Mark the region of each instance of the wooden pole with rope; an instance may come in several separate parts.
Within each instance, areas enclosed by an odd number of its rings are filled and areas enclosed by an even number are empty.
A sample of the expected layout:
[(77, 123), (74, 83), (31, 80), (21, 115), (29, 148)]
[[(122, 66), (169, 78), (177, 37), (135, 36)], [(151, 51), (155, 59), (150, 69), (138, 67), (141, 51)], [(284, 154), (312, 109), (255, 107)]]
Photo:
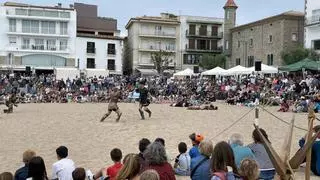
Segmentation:
[[(313, 103), (310, 103), (308, 111), (308, 133), (306, 138), (306, 142), (310, 141), (312, 137), (313, 127), (314, 120), (316, 119), (315, 113), (313, 107)], [(306, 155), (306, 159), (305, 176), (305, 180), (310, 180), (311, 162), (311, 149), (313, 148), (309, 148), (307, 151)]]

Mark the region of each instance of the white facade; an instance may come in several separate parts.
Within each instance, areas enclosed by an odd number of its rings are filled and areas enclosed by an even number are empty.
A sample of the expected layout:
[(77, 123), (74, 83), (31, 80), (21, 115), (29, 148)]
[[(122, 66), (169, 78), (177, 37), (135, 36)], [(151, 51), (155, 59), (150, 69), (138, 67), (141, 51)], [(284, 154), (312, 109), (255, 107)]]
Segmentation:
[(72, 9), (58, 8), (50, 8), (34, 6), (4, 5), (0, 5), (0, 24), (3, 26), (0, 29), (0, 64), (5, 65), (19, 66), (23, 67), (27, 66), (36, 67), (46, 67), (50, 68), (55, 67), (75, 67), (75, 54), (76, 32), (76, 11)]
[(162, 14), (162, 17), (148, 17), (134, 18), (130, 20), (127, 26), (128, 34), (128, 46), (127, 50), (126, 61), (131, 61), (133, 70), (141, 68), (142, 69), (153, 69), (154, 67), (151, 57), (152, 52), (156, 52), (160, 50), (168, 51), (174, 54), (169, 58), (173, 61), (169, 64), (172, 68), (175, 64), (178, 69), (181, 65), (180, 56), (180, 34), (179, 23), (177, 19), (172, 20), (172, 19), (167, 18), (165, 14)]
[[(76, 51), (77, 63), (79, 63), (79, 69), (104, 69), (109, 70), (110, 74), (122, 74), (122, 56), (123, 44), (123, 40), (119, 38), (111, 39), (104, 39), (85, 37), (77, 37), (76, 41), (77, 47)], [(88, 43), (94, 43), (93, 48), (88, 48)], [(95, 61), (93, 63), (89, 61)], [(90, 66), (94, 64), (94, 67)]]
[[(204, 53), (221, 53), (223, 48), (223, 32), (224, 26), (223, 28), (224, 19), (222, 18), (209, 17), (193, 16), (186, 16), (182, 15), (184, 16), (180, 16), (180, 39), (181, 55), (182, 69), (191, 68), (198, 65), (198, 63)], [(204, 47), (198, 47), (198, 43), (203, 41), (206, 42)], [(194, 32), (190, 32), (190, 25), (194, 27)], [(190, 43), (190, 40), (194, 42), (193, 47)], [(200, 31), (204, 26), (205, 31), (201, 32)]]
[(306, 5), (305, 10), (306, 21), (305, 26), (305, 47), (314, 49), (319, 52), (320, 52), (320, 1), (318, 0), (305, 0)]

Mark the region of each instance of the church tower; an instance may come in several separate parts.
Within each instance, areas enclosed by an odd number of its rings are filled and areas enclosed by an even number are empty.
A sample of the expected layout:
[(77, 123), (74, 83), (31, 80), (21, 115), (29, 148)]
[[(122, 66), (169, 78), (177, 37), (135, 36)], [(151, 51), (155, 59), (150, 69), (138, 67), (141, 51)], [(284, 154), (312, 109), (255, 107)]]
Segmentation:
[[(236, 11), (238, 7), (235, 3), (234, 0), (227, 0), (227, 1), (224, 7), (223, 7), (225, 11), (224, 20), (224, 52), (227, 56), (227, 64), (229, 64), (231, 56), (232, 48), (232, 35), (230, 31), (230, 29), (234, 28), (236, 24)], [(230, 68), (229, 66), (228, 68)]]

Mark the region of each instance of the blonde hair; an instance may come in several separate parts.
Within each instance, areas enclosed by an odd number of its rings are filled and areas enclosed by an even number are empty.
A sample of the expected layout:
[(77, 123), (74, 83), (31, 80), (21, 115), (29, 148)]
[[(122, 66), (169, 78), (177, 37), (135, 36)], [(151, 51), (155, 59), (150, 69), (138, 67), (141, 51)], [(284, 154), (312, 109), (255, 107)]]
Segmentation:
[(212, 142), (208, 140), (206, 140), (202, 141), (199, 145), (199, 152), (203, 155), (209, 157), (210, 157), (213, 152), (213, 144)]
[(23, 162), (27, 164), (28, 162), (29, 164), (30, 160), (37, 154), (32, 150), (26, 150), (23, 154)]
[(138, 174), (140, 170), (140, 164), (138, 155), (134, 154), (129, 154), (127, 155), (126, 155), (123, 161), (123, 166), (120, 170), (117, 175), (116, 180), (124, 180), (133, 178), (138, 175)]
[(239, 174), (249, 180), (254, 180), (258, 179), (259, 175), (259, 167), (255, 160), (249, 159), (245, 159), (243, 160), (242, 160), (240, 165)]
[(159, 174), (157, 173), (158, 172), (152, 169), (149, 170), (147, 170), (143, 172), (140, 176), (140, 180), (160, 180)]

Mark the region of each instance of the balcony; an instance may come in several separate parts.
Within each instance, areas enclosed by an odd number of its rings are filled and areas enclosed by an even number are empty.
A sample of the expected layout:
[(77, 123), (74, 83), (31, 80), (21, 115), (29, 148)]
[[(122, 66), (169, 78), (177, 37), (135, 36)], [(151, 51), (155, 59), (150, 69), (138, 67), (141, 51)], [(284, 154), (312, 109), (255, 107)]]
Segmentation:
[(205, 31), (200, 33), (200, 31), (198, 30), (194, 33), (190, 33), (190, 31), (188, 30), (186, 30), (186, 36), (189, 37), (199, 37), (213, 39), (222, 39), (223, 37), (223, 32), (215, 33), (211, 31), (209, 31), (205, 32)]
[(7, 9), (6, 11), (6, 15), (8, 18), (23, 19), (30, 19), (35, 20), (33, 19), (56, 21), (62, 21), (66, 22), (70, 20), (70, 12), (54, 11), (42, 10), (28, 9), (16, 8), (14, 9)]
[(96, 52), (96, 48), (87, 48), (86, 50), (87, 54), (95, 54)]
[(140, 35), (138, 36), (143, 37), (149, 37), (153, 38), (155, 37), (160, 38), (164, 38), (175, 39), (176, 38), (176, 34), (174, 33), (163, 31), (154, 31), (152, 32), (140, 32)]
[(53, 37), (68, 38), (69, 36), (69, 35), (53, 34), (44, 34), (40, 32), (35, 33), (31, 32), (32, 33), (27, 33), (20, 31), (17, 31), (13, 32), (7, 32), (8, 35), (20, 35), (25, 36), (40, 37)]
[(154, 52), (161, 51), (159, 50), (170, 52), (175, 53), (175, 51), (176, 51), (174, 47), (166, 46), (159, 46), (151, 45), (147, 46), (149, 45), (145, 45), (141, 47), (140, 46), (139, 51)]
[(319, 25), (320, 23), (320, 15), (315, 15), (317, 16), (312, 16), (306, 19), (306, 26), (310, 26)]
[(189, 52), (206, 52), (210, 53), (208, 52), (215, 53), (222, 53), (223, 49), (222, 47), (219, 47), (208, 49), (203, 48), (205, 49), (200, 49), (193, 47), (189, 47), (187, 44), (186, 46), (186, 51)]
[(60, 53), (65, 54), (70, 53), (70, 48), (66, 46), (54, 46), (40, 45), (29, 44), (25, 45), (8, 45), (6, 48), (7, 51), (11, 51), (16, 52), (14, 51), (25, 52), (42, 53)]

